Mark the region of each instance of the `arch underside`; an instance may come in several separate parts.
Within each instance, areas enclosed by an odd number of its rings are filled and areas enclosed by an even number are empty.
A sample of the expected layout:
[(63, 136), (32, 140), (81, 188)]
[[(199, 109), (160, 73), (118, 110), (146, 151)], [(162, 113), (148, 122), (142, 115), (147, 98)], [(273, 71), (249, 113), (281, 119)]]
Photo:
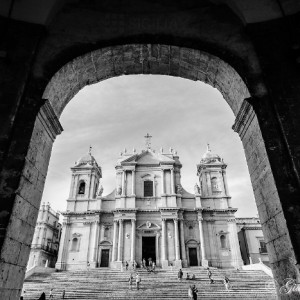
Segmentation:
[(49, 100), (57, 116), (60, 116), (64, 108), (77, 92), (85, 86), (99, 82), (106, 79), (122, 75), (141, 74), (164, 75), (175, 76), (196, 81), (202, 81), (218, 89), (233, 111), (236, 116), (244, 99), (250, 97), (247, 87), (242, 79), (236, 71), (227, 63), (215, 56), (203, 51), (179, 47), (178, 46), (141, 44), (130, 44), (108, 47), (90, 52), (73, 60), (61, 68), (52, 78), (48, 84), (42, 97)]
[[(175, 46), (156, 44), (126, 44), (128, 45), (113, 46), (100, 49), (78, 57), (65, 65), (51, 78), (44, 92), (43, 98), (48, 100), (55, 114), (59, 118), (64, 108), (79, 90), (87, 85), (96, 83), (106, 79), (118, 76), (134, 74), (153, 74), (175, 76), (196, 81), (202, 81), (219, 90), (237, 118), (233, 128), (240, 136), (242, 141), (262, 227), (269, 252), (270, 262), (276, 273), (276, 277), (279, 281), (286, 276), (284, 272), (279, 274), (277, 270), (281, 268), (279, 264), (283, 261), (297, 277), (298, 271), (293, 267), (294, 254), (289, 235), (286, 230), (285, 219), (267, 153), (265, 144), (256, 115), (251, 105), (245, 99), (251, 97), (246, 84), (234, 68), (219, 58), (203, 51)], [(286, 244), (286, 252), (277, 252), (278, 244)], [(41, 124), (36, 123), (34, 131), (44, 131)], [(44, 175), (48, 171), (43, 168), (36, 166)], [(30, 147), (34, 145), (33, 140)]]

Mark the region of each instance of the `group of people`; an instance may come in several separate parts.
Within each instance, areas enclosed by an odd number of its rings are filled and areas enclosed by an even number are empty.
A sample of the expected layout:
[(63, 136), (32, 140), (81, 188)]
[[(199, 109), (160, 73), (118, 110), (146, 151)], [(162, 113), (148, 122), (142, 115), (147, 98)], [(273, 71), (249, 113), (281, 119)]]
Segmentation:
[(132, 274), (133, 273), (131, 273), (128, 280), (129, 284), (129, 288), (131, 291), (134, 280), (135, 282), (137, 291), (138, 289), (139, 291), (140, 281), (141, 283), (141, 278), (139, 274), (140, 273), (136, 273), (135, 280), (134, 278)]
[[(197, 293), (198, 291), (195, 285), (190, 285), (188, 289), (188, 294), (189, 298), (194, 300), (197, 299)], [(231, 284), (229, 279), (225, 274), (222, 280), (226, 290), (229, 291), (231, 288)], [(212, 284), (215, 282), (212, 278), (212, 273), (210, 269), (208, 267), (207, 270), (207, 274), (209, 281), (210, 279), (210, 284)], [(183, 274), (182, 269), (179, 269), (177, 277), (178, 277), (178, 281), (182, 281), (183, 278)], [(188, 272), (186, 275), (186, 280), (195, 280), (196, 278), (194, 274), (191, 274), (191, 276)]]
[[(131, 265), (133, 270), (135, 271), (136, 270), (137, 264), (135, 260), (131, 263)], [(126, 272), (128, 270), (129, 266), (129, 265), (128, 261), (125, 261), (125, 266)]]
[[(223, 280), (222, 280), (226, 290), (229, 291), (231, 288), (231, 284), (229, 278), (225, 275), (224, 274)], [(207, 274), (210, 281), (210, 284), (213, 284), (215, 282), (212, 278), (212, 273), (210, 269), (208, 267), (207, 269)]]
[[(46, 293), (44, 292), (43, 291), (38, 300), (46, 300)], [(53, 288), (51, 288), (49, 292), (49, 298), (47, 299), (54, 299), (53, 292)], [(20, 300), (23, 300), (25, 295), (26, 295), (26, 291), (24, 290), (22, 290), (20, 298)], [(66, 292), (67, 291), (63, 290), (61, 295), (61, 299), (65, 299)]]
[(149, 272), (154, 272), (156, 267), (155, 261), (152, 261), (152, 258), (150, 258), (152, 257), (148, 258), (148, 266), (144, 257), (141, 262), (141, 268), (145, 269)]

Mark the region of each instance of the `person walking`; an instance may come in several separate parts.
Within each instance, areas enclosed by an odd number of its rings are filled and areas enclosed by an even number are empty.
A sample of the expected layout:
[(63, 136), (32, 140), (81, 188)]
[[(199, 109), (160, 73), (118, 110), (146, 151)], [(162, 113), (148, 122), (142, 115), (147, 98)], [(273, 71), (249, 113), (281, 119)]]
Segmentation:
[(126, 272), (128, 269), (128, 262), (126, 260), (125, 264)]
[(142, 261), (143, 263), (143, 268), (146, 268), (146, 261), (144, 257)]
[(49, 299), (53, 299), (54, 298), (53, 293), (53, 289), (52, 287), (49, 293)]
[(137, 265), (137, 263), (134, 259), (133, 264), (133, 269), (135, 272)]
[(133, 277), (131, 273), (128, 280), (129, 284), (129, 289), (131, 290), (132, 289)]
[(63, 290), (62, 295), (62, 299), (65, 299), (65, 290)]
[(91, 270), (90, 269), (90, 264), (88, 260), (87, 262), (87, 271)]
[(198, 291), (196, 287), (195, 286), (194, 284), (192, 287), (192, 294), (193, 298), (191, 299), (196, 300), (197, 300), (197, 293)]
[(152, 264), (152, 271), (154, 272), (155, 271), (155, 267), (156, 267), (155, 261), (153, 261)]
[(210, 277), (212, 277), (212, 273), (210, 269), (208, 267), (207, 269), (207, 274), (210, 281), (210, 284), (213, 284), (214, 282), (214, 280)]
[(141, 281), (141, 278), (139, 274), (137, 272), (136, 277), (136, 286), (137, 290), (139, 290), (139, 286)]
[(193, 292), (191, 284), (188, 289), (188, 295), (189, 299), (193, 299)]
[(178, 281), (182, 281), (183, 274), (182, 269), (179, 269), (177, 277), (178, 277)]
[(226, 276), (224, 276), (223, 282), (226, 290), (229, 291), (231, 288), (230, 281), (228, 277)]

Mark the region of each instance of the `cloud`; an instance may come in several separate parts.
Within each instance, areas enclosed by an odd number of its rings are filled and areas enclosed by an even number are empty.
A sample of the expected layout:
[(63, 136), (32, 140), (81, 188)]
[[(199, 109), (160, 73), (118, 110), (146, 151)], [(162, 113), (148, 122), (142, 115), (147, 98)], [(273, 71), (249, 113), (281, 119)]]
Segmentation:
[(166, 150), (171, 146), (177, 150), (183, 165), (182, 172), (182, 182), (184, 187), (191, 192), (197, 179), (196, 172), (196, 166), (206, 149), (206, 143), (210, 143), (213, 152), (218, 153), (228, 164), (228, 185), (233, 198), (233, 202), (240, 206), (240, 210), (244, 216), (255, 216), (256, 212), (251, 184), (241, 141), (236, 133), (232, 131), (231, 127), (234, 122), (234, 116), (229, 106), (217, 90), (199, 81), (195, 82), (175, 77), (161, 76), (137, 75), (112, 78), (84, 88), (72, 99), (63, 112), (60, 120), (65, 131), (55, 141), (52, 153), (43, 199), (52, 203), (54, 208), (64, 211), (69, 193), (71, 175), (70, 168), (78, 158), (86, 153), (91, 144), (93, 148), (93, 154), (102, 167), (103, 173), (103, 184), (105, 193), (109, 193), (115, 187), (115, 171), (114, 166), (119, 154), (125, 147), (130, 151), (134, 147), (140, 150), (144, 148), (144, 135), (148, 132), (153, 136), (152, 141), (153, 148), (159, 149), (162, 145)]

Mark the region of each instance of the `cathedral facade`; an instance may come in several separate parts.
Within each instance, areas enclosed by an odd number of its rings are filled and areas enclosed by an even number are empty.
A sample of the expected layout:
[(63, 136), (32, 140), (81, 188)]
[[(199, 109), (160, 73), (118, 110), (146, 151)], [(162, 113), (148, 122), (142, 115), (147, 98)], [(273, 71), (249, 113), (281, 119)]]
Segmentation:
[(235, 213), (237, 209), (232, 207), (226, 177), (226, 165), (222, 159), (208, 148), (197, 167), (197, 174), (199, 181), (194, 188), (194, 195), (188, 192), (181, 186), (181, 171), (182, 165), (177, 154), (173, 149), (156, 151), (151, 148), (150, 136), (146, 135), (146, 148), (139, 153), (134, 149), (132, 153), (122, 152), (116, 164), (116, 189), (111, 193), (103, 197), (103, 189), (101, 184), (102, 172), (91, 152), (79, 159), (71, 169), (72, 175), (70, 194), (67, 200), (67, 210), (63, 213), (64, 219), (58, 259), (56, 268), (66, 270), (90, 267), (105, 267), (120, 268), (122, 263), (136, 261), (139, 266), (142, 259), (155, 261), (157, 266), (164, 268), (171, 266), (177, 267), (198, 266), (210, 266), (224, 268), (238, 267), (243, 264), (241, 257), (238, 239)]

